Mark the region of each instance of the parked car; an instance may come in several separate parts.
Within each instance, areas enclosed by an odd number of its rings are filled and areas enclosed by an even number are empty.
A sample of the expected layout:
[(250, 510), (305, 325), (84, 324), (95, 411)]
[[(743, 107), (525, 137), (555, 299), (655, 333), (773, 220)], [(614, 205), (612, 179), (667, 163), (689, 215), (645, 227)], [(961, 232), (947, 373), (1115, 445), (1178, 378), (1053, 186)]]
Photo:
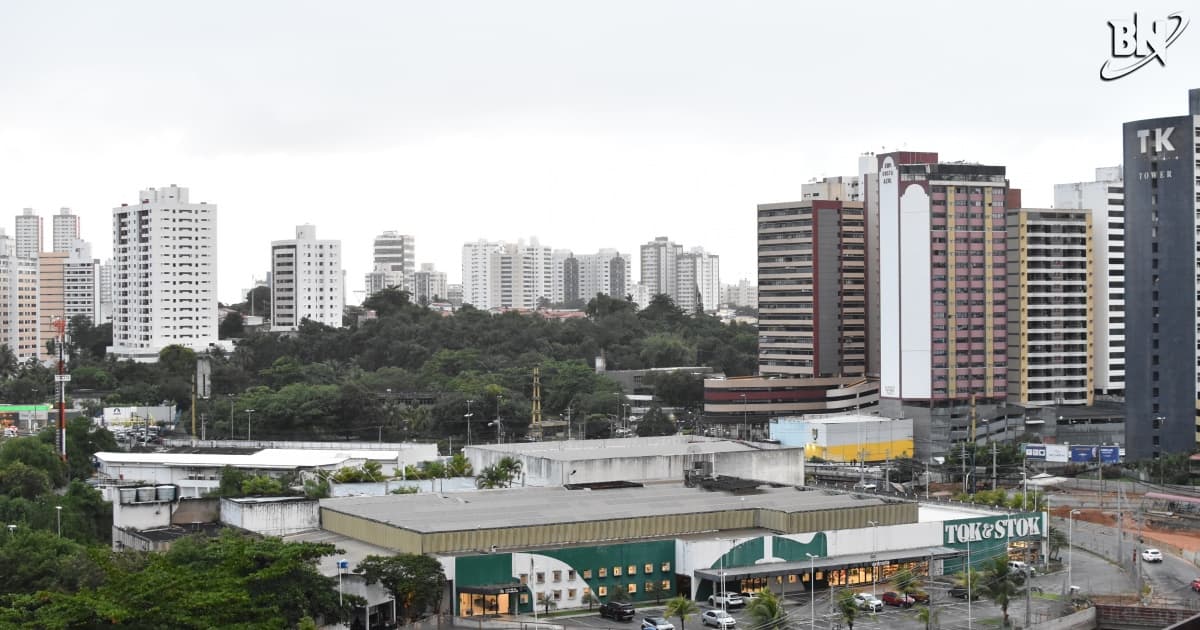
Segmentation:
[(632, 620), (635, 614), (635, 610), (632, 604), (625, 602), (608, 601), (601, 605), (599, 609), (600, 617), (607, 618), (619, 621), (628, 621)]
[(1153, 563), (1159, 563), (1163, 562), (1163, 553), (1158, 549), (1154, 548), (1150, 548), (1143, 551), (1141, 555), (1144, 562)]
[(723, 606), (727, 608), (731, 608), (740, 607), (745, 605), (745, 601), (739, 593), (730, 592), (724, 593), (719, 592), (709, 596), (708, 601), (711, 606)]
[(758, 592), (742, 592), (739, 593), (743, 600), (747, 605), (756, 599), (758, 599), (760, 595)]
[(856, 593), (853, 597), (854, 602), (860, 609), (875, 612), (881, 612), (883, 607), (883, 602), (870, 593)]
[(662, 617), (645, 617), (642, 622), (642, 630), (675, 630), (674, 624)]
[(1036, 575), (1036, 570), (1030, 565), (1022, 561), (1010, 560), (1008, 562), (1008, 566), (1011, 571), (1023, 576), (1025, 576), (1028, 571), (1028, 575), (1032, 576)]
[[(948, 594), (952, 597), (966, 600), (968, 591), (965, 586), (958, 585), (949, 589)], [(977, 592), (972, 599), (972, 601), (976, 601), (981, 597)]]
[(701, 619), (702, 625), (720, 628), (733, 628), (736, 624), (736, 620), (726, 611), (719, 609), (705, 610), (701, 615)]
[(866, 492), (875, 492), (877, 488), (876, 484), (868, 482), (862, 482), (856, 483), (853, 487), (853, 491)]
[(908, 595), (916, 601), (914, 602), (928, 604), (930, 601), (930, 596), (928, 592), (922, 591), (914, 591)]
[(1193, 591), (1200, 592), (1200, 578), (1197, 578), (1192, 581), (1190, 586)]
[(884, 593), (881, 598), (882, 602), (887, 605), (907, 608), (912, 606), (917, 602), (914, 598), (898, 592), (889, 591)]

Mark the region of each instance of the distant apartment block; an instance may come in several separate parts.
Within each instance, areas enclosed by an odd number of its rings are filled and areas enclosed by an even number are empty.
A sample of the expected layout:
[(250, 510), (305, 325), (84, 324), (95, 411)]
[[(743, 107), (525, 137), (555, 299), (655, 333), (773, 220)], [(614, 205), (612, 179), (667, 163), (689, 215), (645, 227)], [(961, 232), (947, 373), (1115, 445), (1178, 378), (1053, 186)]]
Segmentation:
[(738, 307), (758, 308), (758, 285), (747, 279), (739, 279), (738, 284), (723, 285), (721, 303), (729, 306)]
[(54, 360), (58, 355), (47, 350), (47, 342), (58, 337), (56, 323), (60, 319), (68, 322), (76, 316), (84, 316), (95, 323), (98, 304), (97, 267), (99, 262), (92, 259), (90, 244), (78, 239), (65, 251), (41, 252), (38, 258), (39, 304), (39, 344), (44, 360)]
[(863, 201), (860, 178), (851, 176), (838, 176), (819, 179), (815, 179), (801, 185), (802, 201), (821, 200), (854, 201)]
[(201, 352), (217, 341), (216, 205), (189, 202), (188, 188), (173, 186), (141, 191), (138, 203), (113, 208), (113, 344), (108, 350), (114, 357), (156, 362), (159, 351), (170, 345), (181, 345)]
[(423, 263), (418, 271), (413, 274), (413, 293), (412, 298), (419, 303), (439, 301), (449, 301), (447, 277), (444, 272), (437, 271), (432, 263)]
[(373, 240), (373, 270), (366, 275), (365, 284), (367, 297), (392, 286), (412, 293), (412, 274), (416, 271), (415, 256), (415, 236), (405, 235), (395, 231), (385, 231)]
[(632, 271), (631, 256), (610, 248), (602, 248), (595, 254), (576, 255), (578, 263), (578, 297), (586, 302), (601, 294), (623, 299), (632, 283)]
[(111, 323), (113, 315), (113, 289), (112, 280), (113, 262), (111, 258), (98, 265), (97, 270), (97, 287), (98, 295), (96, 324)]
[(482, 240), (464, 244), (462, 252), (462, 299), (464, 304), (469, 304), (478, 309), (487, 310), (500, 307), (499, 282), (499, 254), (502, 247), (502, 243)]
[(33, 209), (25, 207), (21, 215), (17, 215), (15, 225), (15, 255), (22, 258), (35, 258), (42, 251), (43, 235), (43, 218)]
[(295, 239), (273, 241), (271, 245), (272, 270), (271, 275), (271, 329), (278, 331), (296, 330), (305, 319), (331, 327), (341, 327), (345, 301), (345, 289), (341, 258), (341, 241), (316, 239), (316, 227), (312, 225), (296, 226)]
[(719, 306), (719, 259), (717, 255), (705, 252), (702, 248), (697, 247), (685, 253), (679, 253), (676, 257), (676, 284), (677, 290), (676, 303), (685, 313), (704, 312), (715, 312)]
[(1095, 181), (1060, 184), (1054, 186), (1054, 208), (1087, 210), (1090, 214), (1093, 231), (1093, 277), (1091, 290), (1093, 301), (1093, 345), (1095, 349), (1095, 360), (1093, 368), (1095, 394), (1101, 396), (1123, 399), (1125, 388), (1125, 216), (1123, 172), (1120, 166), (1096, 168)]
[(535, 238), (528, 243), (521, 241), (515, 243), (480, 241), (463, 244), (463, 302), (480, 309), (516, 309), (533, 310), (543, 301), (551, 301), (554, 290), (553, 254), (551, 247), (541, 246)]
[(640, 249), (640, 283), (651, 296), (662, 294), (670, 296), (674, 299), (678, 296), (677, 283), (677, 257), (682, 251), (682, 246), (671, 241), (666, 237), (657, 237), (652, 241), (642, 245)]
[(1007, 214), (1008, 252), (1007, 273), (1008, 311), (1008, 355), (1009, 401), (1026, 406), (1090, 405), (1093, 401), (1092, 372), (1093, 361), (1092, 324), (1092, 213), (1087, 210), (1055, 209), (1010, 209)]
[(867, 371), (867, 318), (864, 208), (862, 202), (813, 198), (801, 202), (762, 204), (758, 206), (758, 246), (759, 374), (803, 377), (863, 377)]
[(53, 215), (52, 234), (52, 251), (59, 252), (69, 251), (73, 248), (76, 241), (80, 239), (80, 219), (68, 208), (61, 208), (59, 214)]
[(7, 345), (19, 361), (37, 358), (41, 355), (39, 328), (40, 314), (39, 285), (39, 270), (36, 256), (32, 258), (17, 256), (15, 240), (8, 237), (0, 229), (0, 342)]

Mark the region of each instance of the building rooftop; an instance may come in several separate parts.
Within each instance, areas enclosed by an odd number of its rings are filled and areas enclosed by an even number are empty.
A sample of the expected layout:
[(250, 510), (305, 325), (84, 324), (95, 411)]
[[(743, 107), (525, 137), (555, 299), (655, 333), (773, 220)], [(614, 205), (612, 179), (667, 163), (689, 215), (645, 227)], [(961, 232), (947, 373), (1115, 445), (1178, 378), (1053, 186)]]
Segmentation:
[(288, 469), (338, 466), (350, 460), (398, 461), (401, 452), (384, 450), (352, 451), (288, 449), (264, 449), (248, 454), (200, 453), (145, 453), (123, 452), (96, 452), (94, 457), (105, 464), (143, 464), (173, 467), (189, 467), (218, 468), (226, 466), (257, 469)]
[(560, 487), (530, 487), (444, 495), (436, 493), (324, 499), (320, 508), (420, 533), (429, 533), (590, 522), (632, 518), (761, 509), (792, 513), (885, 505), (885, 501), (876, 497), (791, 488), (766, 488), (756, 493), (736, 495), (685, 487), (680, 483), (647, 484), (643, 487), (605, 490), (570, 490)]
[(521, 443), (510, 443), (495, 445), (474, 445), (467, 447), (500, 453), (542, 458), (559, 461), (575, 461), (658, 456), (672, 456), (755, 451), (763, 448), (743, 442), (710, 437), (686, 435), (640, 438), (623, 438), (600, 440), (576, 440)]

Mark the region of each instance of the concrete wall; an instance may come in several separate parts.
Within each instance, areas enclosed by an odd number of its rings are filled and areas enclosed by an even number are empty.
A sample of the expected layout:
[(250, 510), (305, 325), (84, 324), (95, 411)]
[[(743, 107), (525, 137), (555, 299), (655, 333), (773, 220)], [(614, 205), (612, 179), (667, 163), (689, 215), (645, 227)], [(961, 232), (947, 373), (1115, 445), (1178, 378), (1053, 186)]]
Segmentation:
[(113, 511), (113, 527), (136, 530), (141, 530), (165, 527), (171, 525), (171, 515), (173, 504), (165, 503), (121, 504), (119, 500), (112, 503)]
[(251, 441), (241, 440), (209, 440), (169, 439), (164, 441), (164, 445), (171, 446), (209, 448), (272, 449), (296, 449), (354, 451), (391, 450), (400, 452), (399, 465), (416, 465), (422, 462), (438, 460), (437, 444), (408, 442), (398, 443), (363, 442), (314, 442), (255, 440)]
[(266, 535), (279, 536), (319, 528), (320, 524), (318, 505), (318, 501), (299, 499), (260, 501), (222, 499), (220, 508), (221, 514), (221, 522), (231, 526)]
[(185, 498), (177, 503), (171, 517), (171, 524), (184, 526), (196, 523), (209, 523), (218, 521), (220, 514), (220, 500), (216, 498), (190, 499)]
[(1097, 627), (1097, 608), (1087, 608), (1069, 615), (1045, 622), (1034, 624), (1029, 626), (1030, 630), (1091, 630)]
[(475, 477), (456, 477), (448, 479), (416, 480), (404, 480), (394, 479), (381, 482), (330, 484), (330, 497), (367, 496), (382, 496), (390, 493), (394, 490), (404, 487), (416, 488), (418, 492), (459, 492), (476, 490)]

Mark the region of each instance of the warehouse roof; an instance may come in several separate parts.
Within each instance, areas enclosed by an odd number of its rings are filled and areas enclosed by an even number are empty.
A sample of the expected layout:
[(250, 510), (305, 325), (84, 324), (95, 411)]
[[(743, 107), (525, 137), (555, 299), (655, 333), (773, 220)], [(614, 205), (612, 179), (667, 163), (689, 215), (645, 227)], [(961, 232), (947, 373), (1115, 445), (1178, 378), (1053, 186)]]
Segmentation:
[(473, 445), (467, 448), (561, 461), (575, 461), (635, 457), (697, 455), (730, 452), (741, 452), (763, 450), (763, 446), (751, 444), (746, 442), (691, 435), (644, 438), (623, 438), (600, 440), (578, 440), (499, 444), (495, 445)]
[(322, 508), (420, 533), (429, 533), (590, 522), (607, 520), (740, 510), (766, 509), (792, 513), (884, 505), (880, 498), (859, 495), (799, 490), (791, 487), (767, 488), (758, 493), (734, 495), (684, 487), (681, 483), (661, 483), (643, 487), (606, 490), (570, 490), (560, 487), (534, 487), (449, 494), (430, 493), (326, 499), (320, 502)]
[(338, 466), (349, 460), (397, 461), (400, 455), (399, 451), (370, 450), (362, 451), (313, 450), (305, 449), (264, 449), (248, 454), (197, 453), (145, 453), (123, 452), (98, 452), (94, 455), (98, 461), (111, 465), (130, 465), (143, 464), (175, 467), (219, 468), (225, 466), (256, 469), (288, 469)]

